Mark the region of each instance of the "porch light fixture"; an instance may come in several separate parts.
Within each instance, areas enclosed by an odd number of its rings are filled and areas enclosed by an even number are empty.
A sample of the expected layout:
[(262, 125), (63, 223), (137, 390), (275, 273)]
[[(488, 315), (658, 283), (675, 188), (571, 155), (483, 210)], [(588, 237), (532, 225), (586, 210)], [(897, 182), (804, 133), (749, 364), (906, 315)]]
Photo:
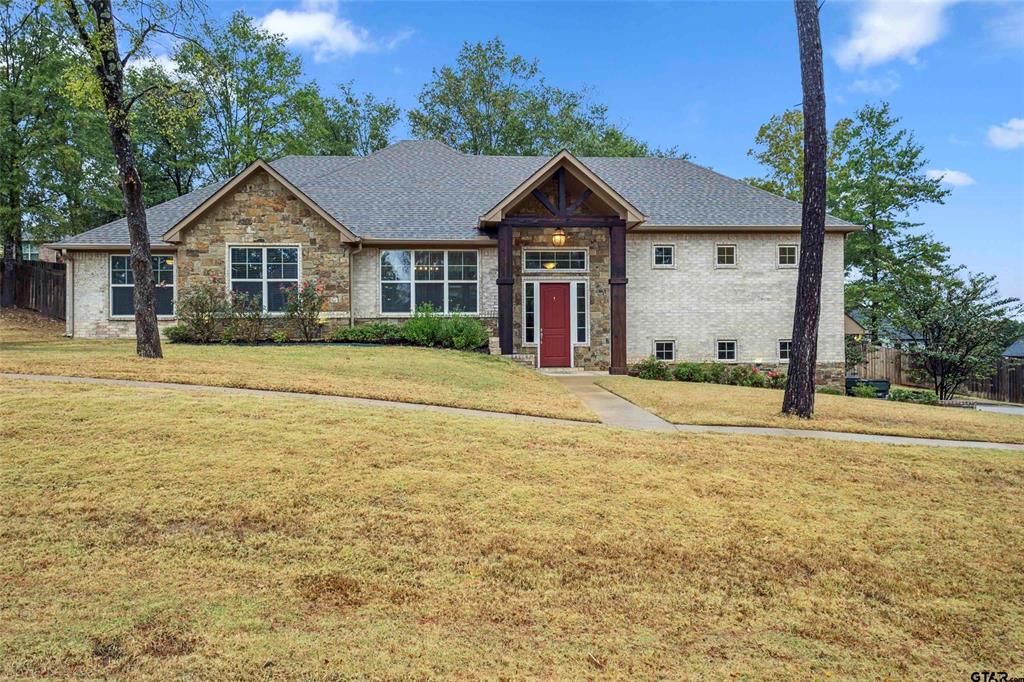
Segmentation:
[(561, 247), (565, 245), (566, 241), (566, 235), (565, 231), (561, 228), (556, 228), (552, 236), (552, 242), (553, 246), (557, 247)]
[(556, 267), (556, 263), (553, 261), (548, 261), (542, 264), (545, 269), (552, 270)]

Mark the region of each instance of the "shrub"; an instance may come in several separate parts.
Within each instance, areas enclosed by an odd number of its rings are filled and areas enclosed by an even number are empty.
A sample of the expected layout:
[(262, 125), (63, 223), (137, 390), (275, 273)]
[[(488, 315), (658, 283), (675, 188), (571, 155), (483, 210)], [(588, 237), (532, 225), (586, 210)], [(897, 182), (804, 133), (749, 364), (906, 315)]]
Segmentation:
[(192, 287), (185, 291), (177, 303), (177, 316), (181, 325), (186, 328), (192, 340), (208, 343), (218, 340), (225, 322), (231, 315), (231, 307), (223, 287), (218, 285), (214, 279), (209, 282)]
[(477, 319), (458, 314), (453, 314), (445, 319), (442, 325), (442, 345), (460, 350), (473, 350), (487, 344), (489, 333), (486, 327)]
[(888, 395), (889, 400), (900, 402), (907, 402), (930, 405), (938, 405), (938, 396), (933, 390), (919, 390), (899, 388), (891, 388)]
[(400, 342), (404, 340), (400, 326), (390, 323), (369, 323), (346, 327), (338, 327), (330, 334), (330, 340), (336, 342), (363, 343), (376, 343), (383, 344)]
[(271, 340), (275, 343), (280, 344), (288, 342), (290, 339), (290, 334), (285, 330), (276, 330), (271, 335)]
[(671, 380), (671, 375), (668, 366), (663, 362), (653, 357), (649, 357), (634, 364), (632, 369), (639, 378), (651, 380)]
[(261, 300), (253, 295), (242, 292), (233, 292), (231, 299), (232, 319), (230, 332), (233, 340), (239, 340), (251, 343), (255, 343), (265, 337), (265, 329), (266, 317), (262, 307)]
[(679, 381), (700, 382), (704, 382), (708, 380), (707, 373), (702, 365), (695, 363), (679, 363), (673, 368), (672, 373), (675, 380)]
[(294, 327), (301, 337), (307, 342), (312, 341), (318, 337), (321, 327), (320, 316), (325, 307), (326, 297), (323, 286), (318, 282), (303, 281), (297, 286), (291, 287), (285, 290), (286, 302), (286, 317), (290, 325)]
[(705, 381), (712, 383), (724, 384), (729, 383), (730, 375), (729, 366), (721, 363), (710, 363), (704, 366), (704, 370), (706, 378)]
[(764, 388), (768, 386), (768, 380), (765, 373), (756, 368), (754, 368), (748, 378), (746, 385), (751, 387)]
[(426, 303), (418, 306), (412, 317), (402, 325), (402, 336), (409, 344), (430, 347), (441, 347), (445, 334), (444, 330), (445, 321), (435, 310), (431, 304)]
[(784, 372), (780, 372), (776, 370), (770, 370), (765, 373), (768, 388), (777, 389), (784, 389), (786, 385), (787, 376)]
[(829, 386), (821, 386), (817, 388), (817, 392), (821, 394), (836, 395), (844, 395), (843, 391), (837, 388)]
[(877, 389), (873, 386), (865, 384), (857, 384), (852, 387), (851, 392), (854, 397), (871, 398), (877, 397)]
[(163, 333), (171, 343), (181, 343), (190, 341), (192, 338), (187, 327), (181, 323), (163, 328)]
[(749, 386), (753, 371), (750, 367), (743, 365), (738, 365), (733, 367), (729, 373), (729, 375), (727, 383), (740, 386)]

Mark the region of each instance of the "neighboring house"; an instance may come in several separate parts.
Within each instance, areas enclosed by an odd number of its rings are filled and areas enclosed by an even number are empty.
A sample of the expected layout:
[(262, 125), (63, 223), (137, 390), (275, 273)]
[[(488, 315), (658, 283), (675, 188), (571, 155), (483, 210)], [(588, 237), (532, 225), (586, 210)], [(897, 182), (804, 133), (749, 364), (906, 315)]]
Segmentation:
[(1024, 336), (1023, 338), (1018, 339), (1003, 352), (1002, 356), (1006, 358), (1020, 359), (1024, 359)]
[[(190, 286), (213, 279), (229, 289), (257, 295), (270, 315), (282, 314), (285, 288), (301, 280), (320, 280), (327, 291), (326, 317), (331, 325), (407, 318), (419, 304), (428, 302), (441, 310), (479, 316), (499, 339), (502, 354), (527, 354), (539, 364), (626, 372), (626, 363), (654, 355), (667, 361), (718, 361), (775, 365), (788, 361), (799, 255), (801, 206), (683, 160), (664, 158), (577, 158), (565, 151), (550, 157), (477, 156), (464, 154), (436, 141), (405, 141), (366, 157), (285, 157), (268, 164), (259, 160), (232, 178), (148, 209), (147, 216), (158, 284), (158, 312), (162, 325), (174, 321), (174, 301)], [(127, 226), (123, 219), (55, 243), (68, 263), (68, 334), (88, 338), (124, 337), (134, 334)], [(844, 360), (843, 239), (858, 227), (830, 216), (827, 220), (818, 357), (825, 380), (841, 381)]]

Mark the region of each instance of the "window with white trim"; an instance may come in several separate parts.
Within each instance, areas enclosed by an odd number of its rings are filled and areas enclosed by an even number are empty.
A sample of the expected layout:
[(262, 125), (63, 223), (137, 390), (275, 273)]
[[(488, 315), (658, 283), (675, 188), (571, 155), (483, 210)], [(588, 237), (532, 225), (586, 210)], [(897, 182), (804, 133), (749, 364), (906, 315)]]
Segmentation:
[(587, 270), (587, 250), (578, 250), (566, 249), (562, 250), (524, 250), (524, 270), (537, 272), (550, 271), (559, 271), (582, 272)]
[(382, 250), (380, 262), (381, 313), (408, 314), (428, 303), (434, 310), (445, 314), (458, 313), (474, 314), (478, 312), (478, 252), (474, 250), (456, 251), (425, 250), (421, 251), (403, 250)]
[(537, 301), (537, 282), (527, 282), (524, 284), (523, 313), (523, 344), (536, 344), (536, 329), (537, 313), (536, 309)]
[(716, 244), (716, 267), (736, 267), (736, 245), (732, 244)]
[(672, 340), (656, 340), (654, 343), (654, 355), (656, 359), (670, 362), (675, 360), (675, 342)]
[(717, 340), (716, 357), (718, 361), (735, 361), (737, 358), (737, 344), (736, 340)]
[(39, 244), (27, 242), (23, 242), (21, 246), (21, 257), (23, 261), (39, 261)]
[(231, 246), (229, 250), (229, 289), (234, 294), (245, 294), (257, 301), (265, 312), (274, 313), (285, 312), (287, 303), (287, 292), (299, 284), (299, 248), (278, 246)]
[[(129, 255), (110, 255), (110, 317), (134, 317), (134, 277)], [(161, 316), (174, 316), (174, 298), (175, 280), (174, 255), (153, 255), (151, 258), (155, 284), (156, 315)]]
[(794, 244), (779, 244), (777, 250), (777, 264), (779, 268), (795, 268), (798, 264), (798, 246)]
[(588, 311), (587, 298), (587, 284), (584, 282), (576, 282), (575, 287), (576, 304), (575, 339), (576, 343), (583, 344), (587, 343), (587, 333), (588, 329), (587, 318)]
[(653, 247), (653, 268), (672, 268), (675, 266), (674, 257), (674, 245), (668, 244), (655, 244)]
[(788, 362), (790, 359), (792, 341), (787, 339), (785, 340), (779, 340), (778, 345), (778, 357), (781, 362)]

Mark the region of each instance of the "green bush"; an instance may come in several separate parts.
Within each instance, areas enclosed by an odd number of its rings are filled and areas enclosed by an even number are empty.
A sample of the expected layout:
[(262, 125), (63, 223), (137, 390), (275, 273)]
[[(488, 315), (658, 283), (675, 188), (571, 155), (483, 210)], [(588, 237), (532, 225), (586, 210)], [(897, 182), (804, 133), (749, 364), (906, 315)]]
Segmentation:
[(231, 304), (232, 318), (229, 329), (231, 336), (231, 340), (243, 341), (249, 343), (255, 343), (265, 337), (266, 315), (263, 310), (261, 299), (251, 294), (240, 292), (233, 292), (230, 300)]
[(877, 397), (877, 389), (873, 386), (865, 384), (857, 384), (852, 387), (851, 392), (854, 397), (871, 398)]
[(285, 330), (276, 330), (271, 335), (271, 340), (275, 343), (280, 344), (288, 342), (290, 339), (290, 334)]
[(444, 320), (443, 325), (442, 345), (459, 350), (473, 350), (487, 344), (489, 333), (486, 327), (477, 319), (458, 314), (453, 314)]
[(704, 370), (706, 378), (705, 381), (712, 383), (725, 384), (729, 384), (731, 375), (729, 366), (721, 363), (709, 363), (704, 366)]
[(744, 365), (733, 366), (729, 374), (727, 383), (739, 386), (750, 386), (751, 377), (754, 371), (749, 367)]
[(446, 317), (438, 314), (430, 304), (420, 305), (413, 315), (401, 328), (401, 336), (407, 343), (420, 346), (452, 348), (460, 350), (473, 350), (487, 343), (489, 331), (478, 319), (458, 314), (453, 314)]
[(938, 405), (938, 396), (933, 390), (921, 390), (898, 388), (891, 388), (888, 395), (889, 400), (900, 402), (907, 402), (930, 405)]
[(767, 387), (774, 389), (784, 389), (786, 385), (787, 377), (786, 373), (775, 370), (770, 370), (765, 374), (767, 381)]
[(400, 326), (390, 323), (380, 323), (361, 324), (349, 327), (338, 327), (330, 334), (330, 340), (336, 342), (383, 344), (389, 344), (398, 343), (404, 340)]
[(444, 336), (442, 317), (437, 314), (431, 304), (421, 304), (417, 308), (412, 317), (402, 325), (402, 336), (408, 343), (420, 346), (439, 347)]
[(318, 338), (321, 327), (320, 314), (325, 309), (326, 297), (323, 285), (318, 282), (305, 281), (300, 284), (289, 288), (285, 290), (286, 302), (286, 316), (288, 321), (298, 332), (304, 340), (308, 342)]
[(634, 364), (632, 368), (633, 372), (641, 379), (656, 380), (671, 380), (671, 375), (668, 366), (663, 362), (653, 357), (649, 357)]
[(823, 394), (834, 395), (844, 395), (843, 391), (837, 388), (829, 386), (821, 386), (817, 388), (817, 393)]
[(674, 379), (678, 381), (701, 382), (707, 381), (707, 375), (703, 366), (696, 363), (684, 363), (677, 364), (672, 371)]
[(755, 368), (750, 375), (745, 385), (757, 388), (766, 388), (768, 384), (768, 380), (765, 373), (756, 368)]
[(187, 342), (192, 340), (191, 334), (186, 326), (182, 324), (177, 324), (163, 328), (163, 332), (167, 339), (172, 343), (180, 343)]
[(176, 313), (179, 321), (187, 330), (192, 340), (208, 343), (220, 340), (225, 321), (230, 321), (232, 313), (231, 306), (224, 289), (215, 279), (209, 282), (190, 287), (182, 294), (176, 305)]

